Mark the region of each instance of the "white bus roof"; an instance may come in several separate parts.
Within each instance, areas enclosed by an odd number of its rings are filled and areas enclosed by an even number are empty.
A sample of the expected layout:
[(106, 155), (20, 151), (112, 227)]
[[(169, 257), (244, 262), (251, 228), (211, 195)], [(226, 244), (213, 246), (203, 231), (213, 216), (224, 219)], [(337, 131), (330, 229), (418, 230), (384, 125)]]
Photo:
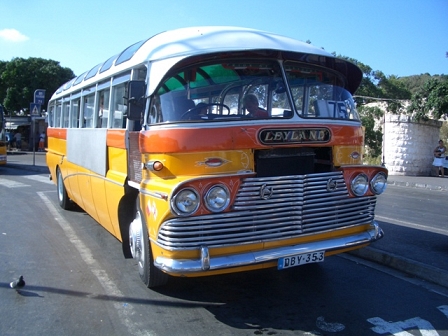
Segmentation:
[(322, 49), (301, 41), (268, 32), (252, 29), (238, 27), (218, 26), (204, 26), (202, 27), (191, 27), (162, 32), (148, 39), (134, 44), (104, 62), (97, 65), (88, 71), (66, 83), (59, 88), (51, 99), (57, 98), (98, 82), (114, 74), (118, 74), (135, 67), (140, 64), (148, 64), (150, 75), (147, 92), (149, 96), (163, 77), (171, 67), (184, 58), (197, 55), (228, 51), (273, 50), (303, 53), (335, 58), (333, 55)]

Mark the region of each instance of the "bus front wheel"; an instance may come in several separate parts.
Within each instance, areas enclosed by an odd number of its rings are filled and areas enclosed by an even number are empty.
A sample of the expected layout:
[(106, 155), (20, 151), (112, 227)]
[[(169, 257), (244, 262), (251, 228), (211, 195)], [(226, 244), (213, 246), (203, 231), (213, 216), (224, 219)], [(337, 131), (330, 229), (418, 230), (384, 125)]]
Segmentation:
[(129, 227), (129, 245), (133, 258), (137, 260), (139, 275), (142, 280), (148, 288), (152, 288), (164, 285), (168, 280), (168, 275), (163, 272), (154, 265), (154, 261), (150, 247), (148, 231), (137, 204), (137, 207), (135, 217)]
[(58, 200), (60, 207), (64, 209), (65, 210), (67, 210), (71, 208), (71, 201), (68, 196), (64, 183), (63, 178), (61, 172), (59, 168), (57, 168), (57, 182)]

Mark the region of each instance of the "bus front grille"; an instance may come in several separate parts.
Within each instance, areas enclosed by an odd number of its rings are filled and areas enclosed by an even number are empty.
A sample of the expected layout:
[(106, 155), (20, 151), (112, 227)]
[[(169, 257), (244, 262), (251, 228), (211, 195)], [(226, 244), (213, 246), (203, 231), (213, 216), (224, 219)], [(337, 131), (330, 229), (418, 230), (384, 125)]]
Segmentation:
[(247, 178), (243, 180), (230, 212), (184, 218), (174, 218), (167, 221), (161, 226), (158, 235), (157, 243), (164, 248), (173, 250), (197, 248), (203, 245), (210, 247), (254, 243), (298, 237), (304, 235), (369, 223), (373, 220), (376, 201), (376, 196), (350, 198), (341, 172), (332, 172), (317, 174), (275, 177), (253, 178)]

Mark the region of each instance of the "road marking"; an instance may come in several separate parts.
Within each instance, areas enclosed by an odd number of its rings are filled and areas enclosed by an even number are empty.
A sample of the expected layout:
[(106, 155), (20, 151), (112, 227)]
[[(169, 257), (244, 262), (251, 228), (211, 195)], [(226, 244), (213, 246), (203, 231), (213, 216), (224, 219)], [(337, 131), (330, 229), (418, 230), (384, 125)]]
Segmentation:
[(54, 182), (49, 179), (48, 177), (40, 175), (31, 175), (29, 176), (23, 176), (23, 177), (33, 181), (36, 181), (49, 184), (54, 185)]
[(393, 224), (396, 224), (408, 227), (416, 228), (417, 229), (421, 229), (435, 233), (444, 234), (444, 235), (448, 235), (448, 230), (433, 227), (414, 223), (406, 221), (399, 220), (392, 218), (381, 216), (375, 215), (375, 219), (383, 221), (387, 221)]
[(448, 307), (447, 305), (444, 305), (437, 307), (448, 319)]
[(404, 331), (407, 329), (412, 329), (416, 327), (418, 328), (422, 336), (437, 336), (439, 335), (431, 323), (419, 317), (412, 318), (404, 321), (393, 322), (389, 322), (382, 319), (383, 318), (375, 317), (366, 320), (376, 326), (371, 328), (375, 333), (380, 334), (391, 334), (395, 336), (411, 336), (414, 334)]
[(24, 187), (28, 187), (31, 185), (29, 185), (15, 181), (8, 179), (0, 178), (0, 186), (4, 186), (8, 188), (15, 188)]
[[(38, 195), (54, 217), (56, 221), (64, 231), (66, 236), (79, 252), (83, 260), (88, 266), (99, 282), (101, 284), (107, 295), (118, 297), (124, 297), (123, 293), (118, 288), (114, 282), (109, 277), (107, 273), (103, 270), (101, 266), (93, 257), (91, 250), (82, 242), (73, 229), (68, 221), (63, 218), (53, 204), (43, 192), (37, 192)], [(155, 335), (155, 333), (148, 331), (143, 331), (139, 330), (135, 322), (129, 318), (136, 313), (131, 303), (124, 306), (119, 302), (114, 302), (114, 306), (123, 323), (129, 329), (129, 334), (136, 335)]]

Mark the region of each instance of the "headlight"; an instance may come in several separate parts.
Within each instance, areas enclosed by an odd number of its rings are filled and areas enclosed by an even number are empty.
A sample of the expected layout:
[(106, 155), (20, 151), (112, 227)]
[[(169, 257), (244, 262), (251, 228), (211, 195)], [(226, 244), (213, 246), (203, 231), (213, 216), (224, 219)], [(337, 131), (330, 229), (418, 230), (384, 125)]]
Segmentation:
[(387, 184), (387, 180), (386, 175), (382, 172), (378, 172), (371, 181), (370, 184), (372, 192), (378, 195), (382, 193), (386, 190)]
[(175, 213), (182, 216), (189, 215), (193, 213), (198, 209), (199, 205), (199, 197), (194, 189), (187, 188), (178, 192), (173, 198), (171, 202), (172, 207)]
[(368, 188), (369, 185), (367, 176), (364, 174), (359, 174), (352, 180), (351, 185), (351, 189), (353, 193), (357, 196), (362, 196), (367, 192)]
[(224, 210), (228, 205), (230, 201), (230, 195), (228, 189), (223, 185), (215, 185), (208, 190), (204, 198), (205, 204), (208, 210), (215, 212), (219, 212)]

